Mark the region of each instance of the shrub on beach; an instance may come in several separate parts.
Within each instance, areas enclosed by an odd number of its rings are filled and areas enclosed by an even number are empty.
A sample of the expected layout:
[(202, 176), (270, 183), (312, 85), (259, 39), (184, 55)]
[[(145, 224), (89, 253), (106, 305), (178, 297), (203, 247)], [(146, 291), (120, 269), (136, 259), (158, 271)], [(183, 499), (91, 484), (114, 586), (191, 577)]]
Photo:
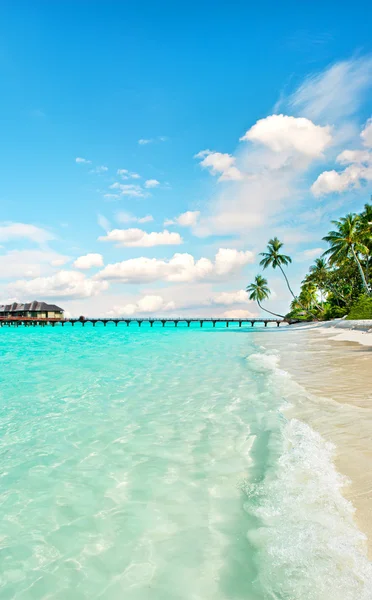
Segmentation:
[(326, 303), (324, 311), (322, 315), (321, 316), (321, 320), (326, 320), (324, 321), (345, 317), (348, 311), (344, 308), (346, 307), (341, 307), (329, 304)]
[(372, 296), (362, 295), (353, 303), (347, 317), (347, 319), (351, 320), (372, 319)]

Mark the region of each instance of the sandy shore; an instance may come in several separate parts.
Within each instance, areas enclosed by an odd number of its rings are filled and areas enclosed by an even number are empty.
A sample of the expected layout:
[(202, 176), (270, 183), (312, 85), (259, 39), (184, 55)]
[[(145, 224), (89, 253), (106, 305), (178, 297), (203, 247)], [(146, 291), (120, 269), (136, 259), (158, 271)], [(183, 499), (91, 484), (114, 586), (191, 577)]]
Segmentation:
[(350, 321), (339, 320), (331, 322), (295, 325), (282, 330), (280, 335), (267, 336), (265, 347), (270, 348), (274, 351), (280, 346), (285, 347), (285, 352), (281, 352), (281, 367), (290, 373), (294, 379), (306, 390), (305, 400), (295, 398), (292, 415), (308, 423), (312, 428), (320, 432), (324, 438), (335, 444), (335, 460), (338, 470), (347, 477), (350, 483), (344, 487), (344, 494), (353, 504), (356, 510), (355, 517), (359, 527), (368, 537), (369, 556), (372, 560), (372, 348), (372, 321)]
[(324, 322), (309, 323), (291, 326), (291, 329), (298, 329), (302, 330), (311, 329), (316, 329), (321, 333), (336, 341), (344, 341), (355, 342), (367, 346), (372, 346), (372, 320), (349, 320), (340, 319), (336, 320)]

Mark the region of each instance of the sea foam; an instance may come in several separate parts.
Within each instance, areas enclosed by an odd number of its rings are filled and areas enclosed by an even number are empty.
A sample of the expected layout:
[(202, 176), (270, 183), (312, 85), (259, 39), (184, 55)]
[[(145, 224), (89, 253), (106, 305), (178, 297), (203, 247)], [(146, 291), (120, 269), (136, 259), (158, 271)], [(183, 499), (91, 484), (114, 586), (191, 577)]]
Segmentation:
[[(342, 489), (349, 482), (335, 468), (334, 461), (335, 447), (309, 426), (297, 419), (286, 419), (284, 415), (277, 430), (271, 432), (267, 448), (269, 455), (264, 472), (254, 481), (246, 482), (243, 486), (247, 499), (244, 505), (245, 510), (256, 519), (256, 526), (246, 533), (256, 552), (257, 576), (256, 585), (265, 598), (296, 600), (372, 600), (372, 566), (367, 557), (365, 535), (359, 531), (354, 520), (354, 509), (351, 503), (342, 496)], [(303, 388), (291, 380), (289, 374), (279, 369), (279, 355), (263, 353), (251, 354), (246, 362), (253, 371), (266, 373), (266, 394), (269, 389), (273, 398), (284, 393), (292, 398), (306, 392)]]

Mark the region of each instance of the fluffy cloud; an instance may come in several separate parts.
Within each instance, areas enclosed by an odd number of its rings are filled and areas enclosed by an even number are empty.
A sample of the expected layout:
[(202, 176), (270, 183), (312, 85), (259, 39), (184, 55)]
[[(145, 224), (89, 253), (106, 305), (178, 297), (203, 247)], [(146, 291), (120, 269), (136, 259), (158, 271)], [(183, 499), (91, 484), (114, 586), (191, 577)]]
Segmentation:
[(109, 311), (109, 316), (130, 316), (140, 314), (146, 314), (158, 312), (164, 312), (172, 310), (176, 307), (174, 301), (166, 302), (160, 295), (145, 295), (135, 303), (131, 303), (121, 306), (114, 306), (113, 310)]
[(52, 273), (55, 267), (66, 263), (70, 259), (66, 256), (64, 256), (50, 250), (29, 249), (27, 250), (13, 250), (1, 255), (0, 256), (0, 279), (31, 278), (38, 277), (42, 275)]
[(214, 262), (206, 258), (195, 259), (192, 255), (185, 253), (178, 253), (168, 260), (143, 257), (131, 259), (114, 264), (109, 264), (99, 273), (95, 276), (97, 279), (121, 281), (125, 283), (138, 283), (159, 281), (178, 282), (188, 282), (206, 279), (217, 279), (226, 277), (240, 271), (243, 266), (254, 261), (254, 254), (249, 251), (238, 251), (234, 249), (218, 249)]
[(33, 225), (21, 223), (4, 223), (0, 225), (0, 242), (7, 242), (15, 240), (24, 239), (40, 244), (42, 244), (55, 238), (51, 233), (44, 229)]
[(154, 232), (148, 233), (140, 229), (133, 228), (124, 230), (120, 229), (115, 229), (108, 232), (106, 236), (100, 236), (98, 241), (108, 241), (116, 243), (117, 246), (136, 247), (150, 247), (162, 245), (178, 245), (183, 243), (181, 236), (177, 233), (165, 230), (162, 232)]
[(332, 193), (339, 193), (344, 192), (350, 189), (359, 187), (363, 181), (372, 181), (372, 165), (366, 167), (359, 165), (351, 165), (341, 172), (333, 170), (323, 172), (317, 179), (311, 187), (313, 194), (317, 197)]
[(322, 127), (315, 124), (307, 118), (299, 118), (282, 114), (278, 115), (272, 115), (260, 120), (250, 129), (246, 133), (241, 139), (241, 141), (247, 141), (258, 142), (266, 146), (275, 152), (290, 152), (294, 151), (308, 156), (313, 158), (322, 156), (324, 151), (330, 144), (332, 139), (329, 126)]
[(164, 221), (164, 226), (176, 224), (185, 227), (191, 227), (196, 225), (200, 215), (200, 211), (187, 211), (181, 214), (173, 219), (168, 219)]
[(86, 255), (81, 256), (74, 261), (73, 266), (75, 268), (85, 270), (89, 269), (93, 267), (102, 267), (104, 264), (102, 255), (97, 253), (90, 253)]
[(345, 150), (340, 153), (336, 159), (338, 163), (343, 164), (353, 164), (351, 163), (360, 164), (368, 164), (372, 161), (372, 157), (371, 153), (367, 150)]
[(218, 181), (240, 180), (244, 177), (235, 164), (236, 158), (227, 153), (221, 153), (208, 150), (204, 150), (195, 155), (195, 158), (200, 159), (200, 166), (207, 169), (214, 175), (220, 175)]
[(361, 137), (364, 145), (369, 148), (372, 148), (372, 118), (367, 121), (365, 128), (364, 128), (361, 133)]
[(116, 219), (119, 223), (127, 223), (136, 222), (142, 224), (150, 222), (152, 222), (154, 219), (152, 215), (147, 215), (143, 217), (137, 217), (129, 213), (127, 213), (122, 211), (118, 213), (117, 212)]
[(138, 144), (141, 145), (146, 145), (152, 143), (153, 141), (152, 139), (148, 139), (142, 138), (138, 140)]
[(97, 295), (109, 287), (106, 281), (93, 280), (88, 278), (82, 273), (74, 271), (68, 271), (62, 270), (54, 275), (47, 277), (40, 277), (29, 280), (19, 280), (7, 285), (8, 290), (17, 297), (26, 299), (45, 298), (85, 298)]
[[(340, 165), (349, 165), (342, 171), (331, 170), (321, 173), (311, 187), (313, 194), (317, 197), (333, 193), (340, 193), (350, 189), (359, 187), (362, 183), (372, 181), (372, 151), (366, 149), (360, 150), (345, 150), (339, 154), (336, 160)], [(368, 143), (369, 129), (370, 125), (369, 123), (361, 133), (361, 138), (366, 146)]]
[(75, 162), (79, 164), (79, 163), (82, 164), (91, 164), (91, 161), (81, 157), (77, 157), (75, 160)]
[[(118, 182), (114, 182), (110, 187), (110, 189), (117, 190), (117, 194), (114, 194), (115, 197), (121, 196), (138, 197), (145, 197), (149, 194), (144, 191), (140, 185), (132, 184), (122, 184)], [(105, 196), (106, 197), (110, 196), (107, 193)]]
[[(359, 106), (371, 79), (372, 60), (368, 57), (357, 61), (352, 60), (332, 67), (316, 76), (308, 78), (294, 93), (290, 98), (281, 99), (279, 104), (284, 115), (273, 115), (256, 123), (248, 132), (248, 138), (254, 138), (255, 143), (241, 144), (237, 151), (236, 166), (245, 176), (240, 180), (226, 184), (211, 195), (208, 205), (193, 229), (194, 234), (201, 236), (240, 233), (254, 235), (254, 241), (260, 241), (261, 236), (276, 234), (278, 221), (282, 220), (283, 215), (293, 214), (304, 201), (308, 189), (304, 189), (308, 170), (313, 160), (317, 159), (329, 148), (339, 148), (355, 136), (355, 128), (348, 118)], [(336, 125), (332, 130), (332, 146), (328, 124)], [(303, 143), (303, 139), (310, 140), (308, 149)], [(283, 128), (288, 130), (284, 135)]]
[(241, 290), (229, 292), (222, 292), (213, 296), (211, 300), (212, 304), (225, 305), (231, 305), (241, 303), (245, 303), (249, 302), (249, 295), (245, 290), (241, 289)]
[(150, 180), (146, 180), (144, 186), (145, 184), (145, 188), (154, 188), (161, 184), (160, 183), (158, 180), (154, 179), (148, 179)]

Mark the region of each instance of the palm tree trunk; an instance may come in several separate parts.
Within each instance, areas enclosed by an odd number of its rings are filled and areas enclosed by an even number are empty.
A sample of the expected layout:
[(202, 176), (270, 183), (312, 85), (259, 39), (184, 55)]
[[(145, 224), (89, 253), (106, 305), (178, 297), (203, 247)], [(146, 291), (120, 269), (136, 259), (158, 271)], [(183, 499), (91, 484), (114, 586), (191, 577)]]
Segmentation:
[(279, 267), (284, 277), (288, 288), (290, 292), (294, 299), (298, 299), (297, 298), (294, 293), (290, 286), (289, 281), (281, 265), (279, 265)]
[(279, 265), (279, 267), (284, 277), (288, 288), (290, 292), (293, 297), (299, 304), (303, 310), (307, 311), (310, 315), (314, 317), (314, 316), (309, 309), (306, 309), (298, 298), (299, 297), (296, 297), (289, 283), (289, 281), (281, 265)]
[(351, 249), (353, 254), (353, 256), (357, 264), (363, 283), (364, 286), (368, 295), (372, 294), (371, 293), (362, 267), (360, 262), (354, 249), (354, 245), (351, 245)]
[(265, 308), (260, 304), (259, 300), (257, 300), (257, 302), (260, 308), (266, 312), (267, 312), (272, 315), (282, 318), (285, 318), (285, 316), (277, 314), (278, 313), (274, 313)]

